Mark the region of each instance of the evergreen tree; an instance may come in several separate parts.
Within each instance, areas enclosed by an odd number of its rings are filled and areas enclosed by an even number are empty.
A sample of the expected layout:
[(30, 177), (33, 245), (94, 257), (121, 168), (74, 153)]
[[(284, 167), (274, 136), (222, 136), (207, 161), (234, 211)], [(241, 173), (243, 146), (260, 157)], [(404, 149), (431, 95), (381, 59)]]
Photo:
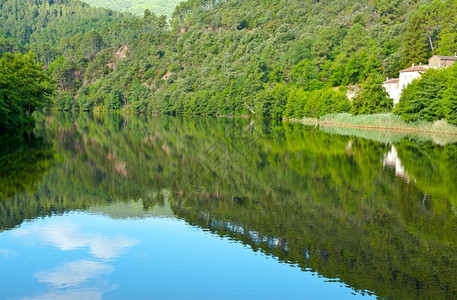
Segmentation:
[(429, 57), (429, 46), (427, 40), (426, 30), (424, 27), (424, 21), (422, 17), (418, 14), (414, 14), (408, 24), (405, 36), (404, 66), (410, 65), (413, 63), (417, 64), (422, 63), (426, 63)]

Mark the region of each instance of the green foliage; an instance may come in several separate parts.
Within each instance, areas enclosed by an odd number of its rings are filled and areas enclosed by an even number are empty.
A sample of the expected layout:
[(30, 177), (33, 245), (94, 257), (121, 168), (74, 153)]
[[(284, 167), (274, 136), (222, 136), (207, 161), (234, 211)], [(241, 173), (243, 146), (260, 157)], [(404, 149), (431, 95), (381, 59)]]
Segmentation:
[[(399, 104), (394, 108), (394, 113), (398, 114), (406, 121), (435, 121), (446, 117), (452, 112), (453, 98), (449, 93), (453, 93), (452, 88), (456, 79), (455, 74), (455, 67), (439, 70), (433, 69), (429, 70), (423, 74), (420, 80), (415, 80), (404, 89), (401, 96)], [(446, 100), (443, 99), (446, 91)]]
[(2, 27), (0, 32), (2, 36), (13, 38), (23, 44), (27, 43), (46, 44), (50, 47), (57, 45), (63, 37), (69, 38), (78, 34), (83, 34), (92, 30), (98, 31), (108, 27), (111, 22), (120, 22), (123, 17), (123, 14), (103, 9), (94, 9), (80, 1), (72, 0), (46, 1), (40, 0), (5, 0), (0, 3), (0, 23)]
[(21, 127), (31, 123), (33, 119), (31, 115), (34, 111), (43, 107), (48, 104), (55, 90), (55, 86), (52, 80), (44, 71), (41, 64), (37, 63), (35, 54), (32, 51), (24, 55), (20, 53), (13, 54), (5, 53), (0, 59), (0, 131)]
[(437, 50), (437, 54), (442, 55), (455, 55), (455, 54), (457, 50), (457, 32), (453, 31), (452, 32), (450, 28), (445, 28), (440, 32), (439, 37), (439, 47)]
[(116, 89), (115, 89), (110, 92), (110, 94), (105, 99), (105, 107), (109, 110), (116, 110), (120, 109), (122, 102), (122, 94), (120, 90)]
[[(74, 0), (52, 2), (7, 0), (2, 7), (2, 16), (15, 15), (4, 22), (4, 29), (0, 30), (0, 53), (6, 49), (30, 48), (35, 50), (39, 60), (46, 65), (59, 84), (59, 92), (71, 92), (77, 97), (78, 106), (88, 110), (95, 107), (176, 114), (253, 115), (276, 118), (304, 115), (304, 101), (296, 101), (297, 106), (287, 99), (294, 88), (312, 91), (350, 85), (361, 85), (372, 74), (376, 77), (395, 76), (403, 66), (426, 61), (432, 54), (451, 54), (456, 44), (457, 2), (451, 0), (435, 1), (380, 0), (296, 1), (265, 2), (233, 0), (229, 1), (192, 0), (178, 4), (172, 16), (169, 29), (165, 16), (158, 17), (151, 6), (139, 17), (103, 9), (95, 9)], [(306, 113), (314, 116), (319, 115), (317, 105), (309, 104)], [(83, 86), (90, 87), (90, 93), (81, 94), (77, 91)], [(112, 89), (117, 89), (122, 95), (113, 96)], [(384, 111), (389, 107), (388, 103), (377, 110)], [(131, 4), (115, 2), (125, 8)], [(373, 90), (378, 96), (382, 93), (373, 86)], [(370, 102), (383, 101), (381, 97)]]
[(273, 88), (265, 90), (258, 94), (257, 101), (257, 110), (262, 116), (267, 117), (271, 117), (277, 119), (281, 119), (284, 114), (284, 110), (287, 100), (289, 93), (289, 89), (287, 85), (280, 83), (273, 85)]
[(447, 121), (452, 124), (457, 125), (457, 67), (455, 66), (450, 68), (446, 75), (447, 75), (446, 82), (446, 90), (443, 91), (442, 96), (443, 94), (442, 104), (444, 107), (444, 114)]
[(389, 98), (388, 94), (385, 90), (381, 85), (382, 81), (382, 78), (372, 75), (367, 78), (367, 79), (362, 85), (361, 90), (357, 94), (352, 101), (352, 105), (351, 112), (356, 115), (363, 114), (373, 114), (387, 112), (391, 111), (393, 104), (393, 100)]
[(348, 112), (350, 108), (350, 103), (347, 98), (345, 93), (335, 89), (327, 88), (328, 89), (316, 90), (310, 93), (306, 103), (304, 107), (304, 116), (307, 117), (318, 118), (327, 114), (339, 113), (344, 112)]
[(50, 74), (58, 83), (59, 87), (62, 91), (69, 90), (73, 90), (77, 86), (76, 79), (73, 75), (76, 70), (76, 64), (71, 59), (61, 56), (48, 66), (48, 70)]
[(417, 63), (426, 63), (430, 55), (430, 51), (429, 46), (427, 42), (427, 33), (425, 28), (424, 28), (422, 16), (418, 14), (412, 15), (412, 17), (405, 34), (406, 43), (405, 48), (404, 59), (408, 66), (410, 62)]
[(72, 94), (67, 92), (62, 92), (64, 93), (59, 94), (57, 98), (57, 102), (56, 106), (59, 110), (64, 111), (70, 111), (78, 109), (77, 104)]

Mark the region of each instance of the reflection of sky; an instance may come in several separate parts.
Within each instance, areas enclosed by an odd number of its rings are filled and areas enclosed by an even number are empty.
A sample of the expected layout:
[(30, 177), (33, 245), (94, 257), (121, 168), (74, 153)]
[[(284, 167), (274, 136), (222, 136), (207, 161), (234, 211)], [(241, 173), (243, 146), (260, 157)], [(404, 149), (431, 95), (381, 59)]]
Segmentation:
[(71, 287), (79, 285), (93, 278), (103, 274), (109, 274), (115, 269), (111, 266), (100, 262), (88, 260), (82, 260), (73, 262), (64, 263), (51, 272), (39, 272), (34, 275), (38, 280), (39, 282), (43, 282), (59, 288)]
[(36, 237), (40, 242), (51, 245), (65, 251), (74, 250), (80, 248), (89, 248), (91, 254), (97, 258), (104, 259), (110, 259), (118, 257), (126, 248), (132, 247), (135, 243), (134, 241), (120, 237), (112, 238), (103, 236), (99, 234), (93, 234), (83, 233), (80, 229), (81, 225), (74, 224), (72, 223), (60, 222), (41, 227), (37, 227), (25, 229), (20, 228), (13, 233), (16, 235), (22, 237), (28, 238), (32, 236)]
[(188, 225), (184, 221), (168, 218), (152, 218), (140, 220), (115, 220), (102, 216), (77, 212), (38, 220), (23, 224), (21, 228), (0, 233), (0, 294), (7, 299), (154, 299), (228, 299), (251, 298), (282, 299), (332, 299), (357, 298), (360, 294), (354, 295), (352, 290), (337, 282), (331, 282), (310, 272), (304, 272), (298, 268), (290, 266), (240, 244)]
[(90, 300), (88, 299), (93, 300), (103, 299), (103, 293), (99, 291), (95, 290), (84, 290), (80, 291), (75, 291), (63, 293), (63, 292), (50, 293), (31, 298), (29, 297), (22, 298), (21, 300)]
[(1, 249), (0, 247), (0, 256), (2, 256), (6, 258), (10, 258), (10, 256), (11, 256), (9, 251), (6, 249)]

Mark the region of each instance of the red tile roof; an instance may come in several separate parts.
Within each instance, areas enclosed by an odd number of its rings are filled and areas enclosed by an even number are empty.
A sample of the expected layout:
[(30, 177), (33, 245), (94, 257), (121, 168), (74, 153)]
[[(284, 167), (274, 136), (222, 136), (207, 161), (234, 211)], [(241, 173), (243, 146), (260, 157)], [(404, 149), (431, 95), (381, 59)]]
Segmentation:
[(423, 66), (419, 66), (421, 65), (417, 66), (416, 66), (404, 69), (400, 71), (400, 73), (407, 72), (422, 72), (420, 73), (427, 71), (427, 68)]
[(382, 83), (385, 84), (390, 84), (397, 83), (399, 82), (399, 78), (393, 78), (389, 80), (388, 80)]

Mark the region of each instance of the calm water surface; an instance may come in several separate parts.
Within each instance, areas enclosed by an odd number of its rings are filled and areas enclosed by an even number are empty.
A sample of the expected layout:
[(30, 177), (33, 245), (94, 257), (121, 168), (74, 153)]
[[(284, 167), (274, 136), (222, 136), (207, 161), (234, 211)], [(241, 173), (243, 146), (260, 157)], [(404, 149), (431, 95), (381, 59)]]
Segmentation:
[(0, 299), (351, 299), (362, 298), (411, 299), (441, 299), (457, 297), (457, 146), (453, 144), (441, 145), (406, 137), (383, 142), (323, 132), (300, 124), (233, 119), (71, 114), (38, 115), (35, 133), (22, 137), (2, 137), (0, 155)]

